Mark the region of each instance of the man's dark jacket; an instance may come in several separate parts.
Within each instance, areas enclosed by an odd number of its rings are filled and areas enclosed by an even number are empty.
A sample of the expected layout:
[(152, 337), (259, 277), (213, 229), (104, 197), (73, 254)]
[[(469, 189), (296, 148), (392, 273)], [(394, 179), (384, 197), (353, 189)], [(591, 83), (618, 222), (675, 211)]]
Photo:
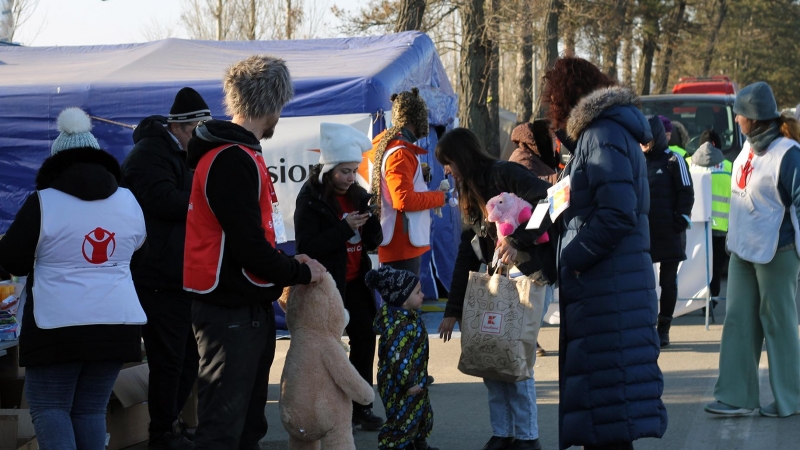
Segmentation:
[(123, 177), (122, 184), (134, 194), (144, 213), (149, 245), (145, 261), (131, 272), (136, 286), (183, 292), (183, 263), (186, 220), (192, 183), (192, 172), (186, 163), (186, 152), (181, 150), (177, 142), (167, 131), (165, 118), (161, 116), (150, 116), (142, 121), (134, 131), (133, 138), (135, 145), (122, 164)]

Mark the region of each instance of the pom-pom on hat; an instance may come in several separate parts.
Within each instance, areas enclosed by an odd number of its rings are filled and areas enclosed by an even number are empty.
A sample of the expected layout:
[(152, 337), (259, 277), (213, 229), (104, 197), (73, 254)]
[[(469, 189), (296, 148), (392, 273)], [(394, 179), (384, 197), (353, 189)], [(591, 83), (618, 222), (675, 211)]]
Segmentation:
[(323, 166), (319, 176), (322, 183), (322, 176), (334, 168), (340, 163), (356, 162), (360, 163), (362, 160), (362, 154), (372, 148), (372, 142), (364, 133), (351, 126), (347, 125), (332, 123), (320, 123), (320, 162)]
[(100, 150), (101, 148), (97, 140), (90, 132), (92, 126), (90, 117), (81, 109), (76, 107), (71, 107), (62, 111), (59, 115), (57, 121), (57, 128), (61, 132), (52, 144), (51, 151), (51, 156), (60, 151), (78, 148), (91, 148)]
[(168, 122), (177, 122), (175, 123), (202, 121), (212, 119), (210, 109), (200, 94), (195, 90), (189, 87), (184, 87), (177, 93), (167, 119)]
[(388, 266), (383, 266), (376, 270), (371, 270), (366, 273), (365, 280), (367, 287), (377, 290), (384, 301), (388, 304), (395, 307), (401, 307), (413, 292), (420, 279), (410, 271), (394, 269)]

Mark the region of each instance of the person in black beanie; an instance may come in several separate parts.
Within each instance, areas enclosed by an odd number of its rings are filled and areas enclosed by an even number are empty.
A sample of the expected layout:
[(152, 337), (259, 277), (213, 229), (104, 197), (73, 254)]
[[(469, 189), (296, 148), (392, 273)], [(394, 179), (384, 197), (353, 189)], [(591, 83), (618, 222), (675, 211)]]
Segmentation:
[(377, 290), (385, 302), (375, 319), (375, 332), (380, 335), (378, 350), (378, 388), (386, 413), (386, 420), (378, 436), (380, 450), (399, 448), (411, 450), (438, 450), (429, 446), (427, 440), (433, 428), (433, 414), (427, 389), (431, 382), (427, 371), (429, 352), (427, 332), (419, 312), (423, 301), (420, 279), (410, 271), (393, 269), (387, 265), (377, 270), (371, 270), (364, 276), (368, 288)]
[(148, 407), (150, 418), (148, 449), (191, 449), (191, 433), (186, 432), (184, 424), (178, 424), (178, 417), (193, 387), (198, 371), (199, 355), (191, 324), (191, 301), (183, 288), (182, 275), (186, 221), (192, 182), (192, 172), (186, 163), (186, 148), (193, 131), (200, 121), (211, 119), (209, 107), (199, 93), (191, 88), (185, 87), (177, 93), (168, 116), (154, 115), (143, 119), (133, 132), (134, 146), (122, 165), (124, 186), (131, 190), (144, 211), (147, 232), (151, 246), (143, 264), (133, 270), (133, 279), (142, 306), (149, 318), (142, 330), (150, 370)]

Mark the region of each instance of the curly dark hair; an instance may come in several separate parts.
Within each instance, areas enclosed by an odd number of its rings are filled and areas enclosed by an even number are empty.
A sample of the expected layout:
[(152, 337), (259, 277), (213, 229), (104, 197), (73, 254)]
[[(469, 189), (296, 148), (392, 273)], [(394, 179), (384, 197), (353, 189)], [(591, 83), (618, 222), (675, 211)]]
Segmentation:
[(543, 99), (548, 105), (548, 116), (553, 130), (565, 129), (571, 111), (584, 96), (598, 89), (612, 86), (617, 83), (606, 75), (597, 67), (588, 61), (578, 57), (562, 57), (557, 60), (552, 69), (548, 70), (544, 76), (545, 84)]

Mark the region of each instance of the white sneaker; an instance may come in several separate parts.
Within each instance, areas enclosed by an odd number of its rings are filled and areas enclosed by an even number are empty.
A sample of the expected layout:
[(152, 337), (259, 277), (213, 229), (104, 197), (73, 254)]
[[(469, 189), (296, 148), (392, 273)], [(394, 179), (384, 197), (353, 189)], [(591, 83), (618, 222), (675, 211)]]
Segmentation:
[(717, 401), (710, 403), (705, 405), (704, 410), (709, 413), (723, 415), (731, 417), (744, 416), (753, 413), (754, 409), (736, 407), (734, 406), (728, 405), (722, 402)]

